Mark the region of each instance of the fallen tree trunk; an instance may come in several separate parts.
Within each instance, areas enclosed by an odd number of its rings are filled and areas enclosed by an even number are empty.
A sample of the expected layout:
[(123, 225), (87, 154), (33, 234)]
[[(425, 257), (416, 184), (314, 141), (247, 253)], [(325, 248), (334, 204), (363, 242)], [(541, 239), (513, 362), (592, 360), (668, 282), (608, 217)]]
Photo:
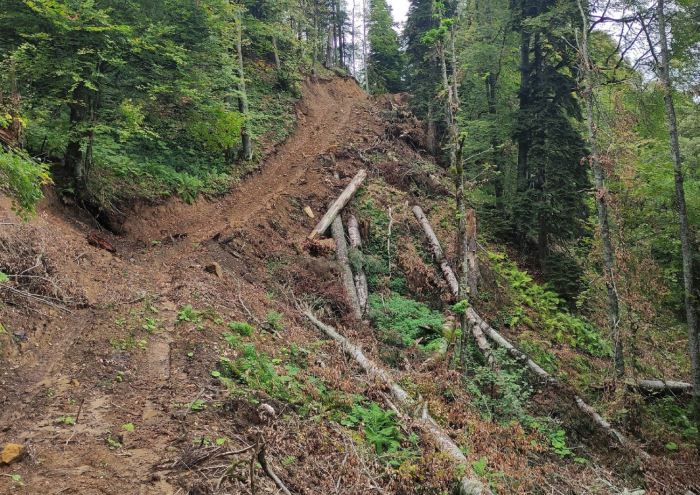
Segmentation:
[[(459, 285), (452, 269), (446, 261), (438, 240), (430, 224), (424, 214), (420, 206), (416, 205), (413, 209), (414, 214), (422, 227), (427, 236), (437, 262), (440, 264), (443, 274), (455, 299), (458, 299)], [(477, 345), (486, 358), (489, 364), (493, 364), (493, 358), (491, 354), (491, 349), (479, 328), (474, 325), (470, 325), (473, 336), (474, 335)], [(473, 236), (475, 244), (475, 224)]]
[[(504, 348), (517, 359), (525, 363), (527, 367), (547, 383), (562, 386), (557, 380), (533, 361), (524, 353), (511, 344), (494, 329), (479, 317), (475, 310), (470, 305), (465, 313), (478, 344), (480, 340), (475, 332), (475, 328), (479, 330), (495, 343)], [(594, 422), (614, 440), (624, 446), (630, 445), (623, 435), (603, 419), (594, 408), (588, 405), (580, 398), (576, 396), (576, 402), (579, 409), (591, 417)], [(431, 245), (439, 247), (439, 243), (431, 227), (420, 208), (416, 206), (413, 210), (429, 238)], [(641, 449), (636, 449), (642, 458), (648, 459), (650, 455)], [(454, 274), (448, 265), (449, 275), (454, 279)], [(458, 287), (451, 292), (456, 296), (458, 292)], [(443, 267), (443, 274), (447, 271)], [(449, 284), (449, 277), (445, 276)]]
[[(339, 343), (347, 354), (358, 362), (370, 378), (380, 381), (391, 389), (391, 395), (397, 403), (405, 408), (411, 405), (412, 401), (405, 390), (393, 381), (387, 372), (380, 368), (363, 354), (360, 347), (354, 345), (331, 327), (321, 322), (309, 311), (305, 311), (304, 315), (319, 329), (332, 339)], [(465, 456), (460, 449), (449, 436), (427, 413), (427, 406), (423, 405), (420, 424), (435, 442), (442, 452), (452, 458), (457, 465), (463, 467), (469, 465)], [(484, 495), (491, 494), (490, 490), (474, 477), (464, 475), (460, 481), (460, 495)]]
[(555, 381), (551, 375), (526, 356), (523, 352), (516, 348), (505, 339), (494, 329), (479, 317), (475, 310), (471, 307), (469, 307), (466, 314), (471, 327), (476, 327), (487, 336), (495, 343), (507, 350), (509, 354), (520, 361), (524, 362), (535, 374), (547, 382), (551, 382)]
[(342, 193), (331, 206), (308, 237), (309, 240), (313, 240), (315, 237), (324, 233), (332, 223), (335, 218), (342, 209), (348, 202), (363, 181), (366, 177), (366, 170), (362, 169), (356, 175)]
[[(366, 273), (364, 267), (361, 267), (354, 275), (355, 286), (357, 291), (359, 305), (363, 313), (367, 310), (368, 298), (368, 287)], [(358, 221), (354, 215), (351, 215), (348, 220), (348, 232), (350, 240), (350, 247), (354, 249), (361, 250), (361, 238)]]
[(333, 237), (336, 244), (336, 258), (341, 266), (343, 283), (353, 308), (354, 313), (357, 318), (361, 318), (362, 314), (351, 269), (349, 264), (347, 243), (341, 217), (338, 215), (334, 220), (331, 227)]
[(437, 263), (440, 265), (443, 275), (449, 286), (451, 291), (455, 298), (457, 297), (459, 290), (459, 284), (447, 260), (444, 258), (444, 254), (437, 238), (433, 230), (419, 205), (413, 207), (413, 212), (427, 236), (435, 258)]
[[(579, 409), (590, 416), (597, 425), (602, 429), (607, 432), (610, 437), (621, 445), (626, 446), (628, 443), (625, 437), (620, 432), (615, 429), (606, 421), (601, 417), (595, 409), (585, 403), (580, 397), (576, 396), (575, 401)], [(648, 457), (647, 453), (646, 457)]]
[(645, 392), (656, 393), (684, 393), (692, 391), (692, 384), (690, 383), (674, 381), (654, 380), (638, 380), (637, 382), (631, 381), (625, 382), (629, 385)]
[[(562, 386), (557, 380), (533, 361), (525, 354), (511, 344), (494, 329), (480, 318), (471, 306), (467, 311), (467, 317), (477, 326), (493, 341), (502, 347), (508, 350), (509, 353), (526, 364), (534, 373), (545, 381), (560, 387)], [(609, 423), (603, 419), (595, 409), (584, 402), (580, 397), (576, 396), (575, 400), (579, 409), (590, 417), (596, 425), (606, 432), (613, 440), (623, 446), (634, 448), (642, 458), (647, 459), (651, 456), (641, 449), (632, 446), (624, 436)]]

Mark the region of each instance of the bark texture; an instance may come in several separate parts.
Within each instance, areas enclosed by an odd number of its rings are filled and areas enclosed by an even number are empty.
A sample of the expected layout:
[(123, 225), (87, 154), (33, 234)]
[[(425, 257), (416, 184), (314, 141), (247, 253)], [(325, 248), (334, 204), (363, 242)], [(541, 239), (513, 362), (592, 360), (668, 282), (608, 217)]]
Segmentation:
[(423, 229), (427, 237), (436, 261), (440, 266), (444, 277), (447, 282), (454, 297), (457, 297), (459, 290), (459, 284), (452, 270), (444, 256), (444, 254), (437, 238), (420, 206), (415, 205), (412, 211)]
[(639, 380), (636, 382), (633, 381), (629, 384), (644, 392), (659, 393), (683, 393), (692, 391), (692, 384), (690, 383), (674, 381), (654, 380)]
[(478, 286), (480, 282), (480, 275), (477, 257), (477, 237), (476, 212), (472, 209), (466, 210), (466, 252), (467, 274), (469, 292), (472, 297), (478, 295)]
[(308, 237), (309, 240), (313, 240), (315, 237), (324, 233), (332, 223), (335, 218), (342, 209), (347, 203), (362, 183), (366, 177), (366, 170), (362, 169), (356, 175), (340, 196), (336, 200), (331, 206)]
[(341, 266), (343, 283), (353, 308), (353, 312), (357, 318), (361, 318), (362, 312), (359, 303), (352, 272), (349, 264), (348, 249), (341, 217), (337, 215), (331, 227), (332, 234), (336, 244), (336, 258)]
[(237, 26), (237, 53), (239, 61), (238, 67), (239, 75), (239, 111), (246, 119), (242, 127), (241, 131), (242, 149), (243, 159), (248, 161), (252, 159), (253, 154), (252, 145), (248, 122), (249, 108), (246, 90), (242, 48), (242, 21), (239, 16)]
[[(354, 275), (354, 280), (359, 304), (360, 308), (363, 313), (367, 310), (368, 298), (368, 286), (366, 274), (364, 267), (362, 267)], [(361, 250), (361, 238), (358, 221), (354, 215), (351, 215), (348, 220), (348, 232), (350, 240), (350, 247), (354, 249)]]

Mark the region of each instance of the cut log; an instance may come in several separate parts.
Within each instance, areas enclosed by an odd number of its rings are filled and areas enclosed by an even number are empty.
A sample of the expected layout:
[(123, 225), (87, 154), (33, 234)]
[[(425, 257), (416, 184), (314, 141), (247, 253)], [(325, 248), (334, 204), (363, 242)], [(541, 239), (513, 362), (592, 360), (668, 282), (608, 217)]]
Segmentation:
[(652, 393), (688, 393), (692, 391), (692, 384), (690, 383), (674, 381), (652, 380), (640, 380), (636, 382), (632, 380), (625, 382), (631, 386), (637, 388), (641, 391)]
[[(380, 368), (363, 354), (361, 348), (353, 344), (329, 326), (321, 322), (309, 310), (303, 313), (316, 327), (341, 345), (345, 353), (357, 361), (370, 378), (381, 382), (391, 389), (391, 394), (397, 405), (402, 406), (406, 409), (415, 404), (404, 389), (394, 382), (386, 371)], [(424, 405), (420, 419), (420, 425), (433, 440), (443, 453), (451, 458), (458, 466), (463, 467), (469, 466), (466, 457), (446, 432), (428, 415), (426, 406)], [(490, 490), (474, 476), (464, 475), (460, 481), (460, 495), (484, 495), (491, 494)]]
[(444, 256), (444, 254), (437, 238), (433, 230), (419, 205), (413, 207), (413, 212), (427, 236), (436, 261), (440, 265), (444, 277), (447, 282), (454, 297), (456, 298), (459, 290), (458, 282), (452, 270)]
[(341, 266), (342, 272), (342, 280), (351, 303), (353, 307), (353, 312), (357, 318), (362, 318), (362, 310), (360, 306), (352, 272), (349, 264), (348, 253), (348, 249), (341, 217), (338, 215), (334, 220), (331, 227), (333, 237), (336, 244), (336, 259)]
[(495, 343), (507, 350), (509, 354), (520, 361), (524, 362), (534, 373), (546, 382), (551, 382), (555, 381), (551, 375), (526, 356), (523, 352), (518, 349), (511, 344), (494, 329), (484, 321), (479, 316), (473, 308), (469, 307), (466, 314), (470, 326), (476, 327), (487, 336)]
[(491, 348), (487, 341), (485, 336), (479, 325), (474, 324), (470, 324), (471, 331), (475, 338), (478, 347), (486, 359), (488, 364), (494, 368), (494, 369), (498, 369), (496, 362), (492, 353)]
[[(416, 205), (413, 209), (414, 214), (418, 220), (427, 236), (437, 262), (440, 264), (443, 274), (449, 286), (454, 298), (458, 298), (459, 285), (453, 271), (445, 259), (438, 240), (431, 226), (420, 207)], [(474, 325), (470, 325), (478, 347), (486, 358), (489, 364), (495, 364), (491, 353), (491, 349), (478, 326)], [(472, 221), (472, 233), (474, 248), (474, 263), (476, 263), (476, 239), (475, 220)], [(469, 223), (467, 232), (469, 235)], [(470, 277), (470, 288), (472, 279)], [(478, 273), (478, 267), (476, 273)]]
[[(364, 267), (361, 267), (354, 275), (354, 280), (360, 307), (363, 313), (367, 310), (368, 298), (368, 287), (366, 273)], [(348, 222), (348, 232), (350, 240), (350, 247), (361, 251), (361, 237), (358, 222), (354, 215), (349, 217)]]
[[(553, 377), (530, 359), (524, 353), (513, 346), (494, 329), (480, 318), (476, 312), (470, 307), (467, 311), (467, 317), (474, 325), (479, 327), (489, 338), (500, 346), (508, 350), (509, 353), (526, 364), (534, 373), (546, 382), (561, 387), (563, 386)], [(632, 446), (622, 434), (603, 419), (595, 409), (584, 402), (580, 397), (576, 396), (575, 400), (579, 409), (590, 417), (596, 425), (602, 429), (613, 440), (623, 446), (632, 448), (637, 451), (642, 458), (647, 459), (651, 456), (643, 450)]]
[(309, 240), (313, 240), (315, 237), (324, 233), (332, 223), (335, 218), (342, 209), (348, 202), (363, 181), (366, 177), (366, 170), (362, 169), (356, 175), (342, 193), (331, 206), (308, 237)]
[[(474, 329), (477, 328), (496, 344), (506, 349), (512, 356), (521, 361), (533, 372), (547, 383), (562, 386), (557, 380), (533, 361), (524, 353), (511, 344), (481, 318), (472, 307), (468, 307), (465, 314), (474, 334)], [(588, 405), (580, 398), (576, 396), (576, 403), (580, 410), (590, 416), (594, 422), (602, 429), (615, 441), (624, 446), (632, 447), (622, 434), (605, 421), (601, 417), (594, 408)], [(430, 241), (437, 259), (438, 255), (443, 256), (437, 238), (419, 206), (415, 206), (413, 210)], [(455, 297), (458, 293), (458, 285), (449, 264), (446, 271), (443, 267), (443, 273), (450, 286)], [(635, 448), (641, 457), (647, 460), (650, 456), (643, 449)], [(449, 278), (455, 281), (454, 286)], [(436, 253), (435, 247), (439, 249)]]

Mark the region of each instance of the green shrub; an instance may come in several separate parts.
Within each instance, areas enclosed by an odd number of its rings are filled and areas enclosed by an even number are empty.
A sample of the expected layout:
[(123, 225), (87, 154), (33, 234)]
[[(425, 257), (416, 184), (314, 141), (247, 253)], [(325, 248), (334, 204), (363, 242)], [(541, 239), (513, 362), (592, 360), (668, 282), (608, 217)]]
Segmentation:
[(229, 328), (234, 331), (245, 337), (250, 337), (255, 329), (255, 328), (247, 323), (243, 322), (233, 322), (228, 324)]
[[(383, 299), (374, 293), (370, 296), (371, 317), (375, 325), (380, 331), (380, 335), (385, 339), (398, 342), (399, 338), (401, 345), (410, 346), (418, 337), (423, 337), (422, 342), (424, 346), (430, 344), (435, 340), (440, 338), (440, 330), (445, 319), (441, 313), (429, 309), (425, 304), (400, 296), (395, 296)], [(434, 331), (426, 330), (420, 327), (428, 327), (436, 330)]]
[[(353, 428), (362, 423), (367, 443), (374, 448), (376, 455), (385, 456), (389, 459), (389, 464), (397, 467), (401, 465), (405, 459), (415, 455), (415, 451), (411, 449), (402, 449), (402, 441), (406, 440), (399, 429), (400, 425), (396, 420), (397, 414), (393, 411), (385, 411), (373, 401), (367, 408), (359, 405), (354, 406), (351, 413), (340, 423)], [(418, 437), (412, 434), (407, 440), (415, 446), (417, 443)]]

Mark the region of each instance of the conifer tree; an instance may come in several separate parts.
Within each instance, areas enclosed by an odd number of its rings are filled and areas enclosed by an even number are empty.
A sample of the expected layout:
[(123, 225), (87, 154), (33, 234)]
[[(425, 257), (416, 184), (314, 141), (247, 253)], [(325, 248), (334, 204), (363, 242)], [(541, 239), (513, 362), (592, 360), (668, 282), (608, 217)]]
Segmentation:
[(369, 88), (372, 93), (398, 93), (405, 89), (403, 77), (404, 56), (400, 49), (399, 36), (393, 28), (394, 23), (392, 17), (391, 9), (385, 0), (370, 0), (370, 7), (368, 29), (369, 52), (368, 61), (368, 68)]
[(578, 225), (588, 214), (583, 192), (589, 187), (588, 170), (581, 160), (587, 153), (584, 141), (571, 122), (582, 120), (582, 112), (575, 94), (577, 83), (571, 73), (577, 59), (570, 27), (575, 21), (576, 4), (572, 2), (518, 0), (511, 4), (514, 21), (514, 28), (520, 36), (520, 73), (519, 106), (514, 137), (518, 144), (517, 193), (512, 209), (515, 226), (522, 242), (531, 237), (535, 237), (540, 265), (544, 268), (552, 240), (573, 240), (581, 231)]

